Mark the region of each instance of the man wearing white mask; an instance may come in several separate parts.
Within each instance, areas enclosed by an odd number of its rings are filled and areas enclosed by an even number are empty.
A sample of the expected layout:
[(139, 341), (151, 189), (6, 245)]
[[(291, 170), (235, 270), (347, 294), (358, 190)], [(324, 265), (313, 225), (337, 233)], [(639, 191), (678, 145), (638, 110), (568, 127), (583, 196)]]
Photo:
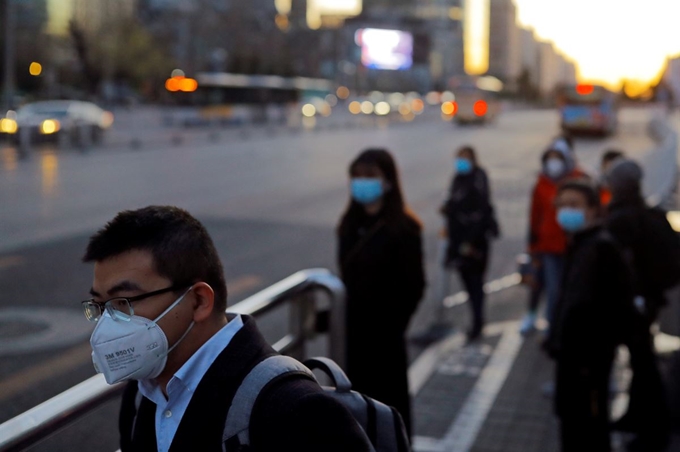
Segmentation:
[[(95, 263), (91, 299), (82, 302), (86, 317), (97, 324), (91, 338), (93, 364), (110, 384), (128, 380), (121, 407), (120, 428), (122, 451), (221, 451), (230, 446), (223, 437), (228, 410), (241, 381), (255, 365), (276, 353), (265, 341), (250, 316), (226, 315), (227, 293), (222, 266), (210, 236), (201, 223), (184, 210), (174, 207), (152, 206), (138, 210), (122, 212), (91, 238), (83, 261)], [(367, 439), (352, 416), (344, 407), (327, 396), (316, 382), (299, 375), (279, 380), (259, 398), (250, 425), (250, 451), (294, 450), (317, 451), (369, 450)]]
[(561, 422), (562, 452), (607, 452), (611, 450), (609, 432), (609, 378), (616, 348), (628, 340), (628, 336), (635, 331), (634, 325), (639, 321), (633, 302), (634, 294), (629, 269), (617, 244), (601, 224), (601, 214), (599, 194), (593, 185), (585, 181), (568, 181), (561, 185), (556, 198), (557, 220), (568, 236), (568, 247), (565, 257), (561, 289), (548, 339), (544, 345), (550, 356), (556, 360), (555, 411)]

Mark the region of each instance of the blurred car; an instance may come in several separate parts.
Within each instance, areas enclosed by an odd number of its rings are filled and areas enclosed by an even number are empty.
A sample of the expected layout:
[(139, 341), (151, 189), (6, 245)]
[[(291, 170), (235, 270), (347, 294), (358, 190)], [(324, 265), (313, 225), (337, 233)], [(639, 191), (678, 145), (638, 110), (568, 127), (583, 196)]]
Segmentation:
[(492, 77), (465, 76), (467, 77), (456, 77), (450, 82), (450, 86), (455, 94), (455, 100), (447, 109), (443, 108), (442, 111), (454, 115), (455, 121), (459, 124), (468, 124), (475, 123), (482, 124), (494, 121), (501, 111), (501, 105), (497, 95), (502, 89), (502, 82)]
[(90, 102), (65, 100), (55, 100), (53, 101), (44, 101), (26, 104), (13, 114), (8, 113), (0, 126), (0, 131), (14, 135), (18, 139), (27, 128), (31, 142), (36, 141), (55, 139), (64, 134), (73, 142), (79, 142), (88, 141), (92, 143), (102, 142), (104, 131), (113, 124), (113, 114)]

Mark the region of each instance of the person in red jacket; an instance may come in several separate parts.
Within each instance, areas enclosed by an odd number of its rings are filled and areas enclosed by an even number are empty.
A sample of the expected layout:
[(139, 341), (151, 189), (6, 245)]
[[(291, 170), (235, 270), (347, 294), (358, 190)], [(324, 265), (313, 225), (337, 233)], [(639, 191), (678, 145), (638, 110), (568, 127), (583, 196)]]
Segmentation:
[(599, 185), (599, 192), (602, 206), (608, 206), (612, 199), (612, 193), (606, 182), (606, 177), (607, 173), (614, 163), (619, 160), (624, 158), (625, 156), (623, 152), (617, 149), (609, 149), (603, 153), (601, 158), (600, 173), (601, 177)]
[(543, 290), (547, 296), (546, 319), (550, 322), (558, 296), (563, 257), (566, 249), (566, 235), (557, 222), (555, 200), (560, 184), (570, 179), (587, 178), (586, 173), (578, 168), (571, 145), (567, 139), (559, 138), (552, 143), (542, 155), (542, 170), (534, 187), (531, 204), (528, 251), (531, 256), (533, 272), (527, 281), (531, 287), (528, 311), (521, 324), (521, 334), (528, 334), (536, 329), (537, 309)]

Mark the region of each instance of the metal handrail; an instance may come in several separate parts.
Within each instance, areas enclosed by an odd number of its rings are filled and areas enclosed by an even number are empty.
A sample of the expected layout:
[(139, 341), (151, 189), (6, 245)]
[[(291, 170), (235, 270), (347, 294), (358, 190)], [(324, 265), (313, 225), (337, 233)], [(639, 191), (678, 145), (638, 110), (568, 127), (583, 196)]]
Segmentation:
[[(309, 296), (318, 291), (325, 292), (330, 298), (329, 355), (340, 364), (344, 364), (345, 335), (344, 331), (345, 289), (343, 283), (327, 269), (310, 269), (298, 272), (227, 309), (227, 312), (258, 317), (278, 307), (291, 303), (301, 306), (297, 311), (299, 318), (291, 314), (291, 326), (296, 330), (286, 335), (274, 345), (275, 350), (283, 352), (292, 351), (293, 356), (304, 353), (304, 343), (316, 335), (317, 331), (309, 321), (318, 311)], [(5, 422), (0, 425), (0, 452), (15, 451), (24, 449), (46, 438), (86, 414), (122, 393), (125, 383), (108, 385), (102, 374), (98, 374), (31, 409)]]

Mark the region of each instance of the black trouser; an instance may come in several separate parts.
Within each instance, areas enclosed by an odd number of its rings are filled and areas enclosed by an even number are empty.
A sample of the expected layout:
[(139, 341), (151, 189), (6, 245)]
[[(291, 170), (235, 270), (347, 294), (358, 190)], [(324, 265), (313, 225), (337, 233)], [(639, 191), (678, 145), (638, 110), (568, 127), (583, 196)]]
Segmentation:
[(600, 353), (587, 359), (579, 356), (560, 356), (557, 360), (557, 368), (555, 397), (556, 411), (561, 423), (561, 436), (562, 452), (607, 452), (611, 451), (609, 431), (609, 408), (608, 404), (609, 388), (609, 378), (614, 354), (612, 349), (611, 353), (607, 352)]
[(627, 344), (630, 354), (630, 363), (633, 374), (629, 390), (629, 403), (626, 416), (631, 421), (636, 433), (646, 436), (660, 438), (668, 435), (670, 426), (670, 412), (665, 400), (665, 391), (654, 348), (654, 337), (649, 333), (650, 323), (645, 324), (646, 329), (639, 339)]
[(460, 275), (469, 297), (469, 303), (471, 307), (473, 324), (472, 325), (472, 332), (479, 332), (483, 328), (484, 322), (484, 305), (485, 295), (483, 287), (484, 285), (484, 269), (477, 266), (463, 266), (460, 270)]

